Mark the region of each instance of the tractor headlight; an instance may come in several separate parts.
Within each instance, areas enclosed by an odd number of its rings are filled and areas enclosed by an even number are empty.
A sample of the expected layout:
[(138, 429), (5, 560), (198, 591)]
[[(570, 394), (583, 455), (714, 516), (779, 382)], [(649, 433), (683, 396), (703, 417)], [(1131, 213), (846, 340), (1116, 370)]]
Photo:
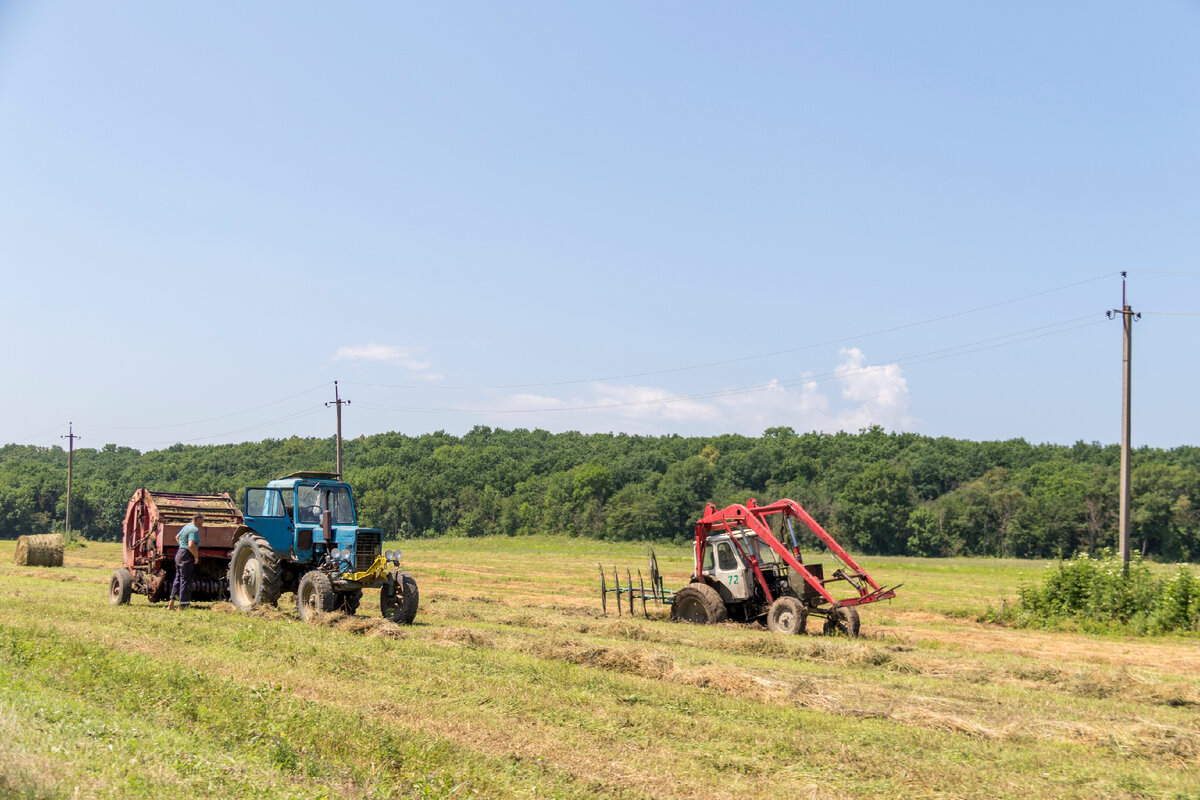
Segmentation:
[(386, 551), (385, 557), (387, 561), (398, 561), (400, 556), (399, 550), (393, 550), (395, 549)]
[(402, 550), (398, 549), (393, 550), (393, 556), (392, 560), (399, 562), (402, 557)]

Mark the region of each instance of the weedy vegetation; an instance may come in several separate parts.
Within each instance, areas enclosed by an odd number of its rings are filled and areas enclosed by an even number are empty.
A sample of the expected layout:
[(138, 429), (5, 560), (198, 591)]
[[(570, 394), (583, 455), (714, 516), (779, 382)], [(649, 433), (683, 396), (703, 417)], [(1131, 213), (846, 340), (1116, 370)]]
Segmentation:
[(1200, 581), (1191, 565), (1178, 565), (1173, 569), (1160, 568), (1156, 571), (1138, 556), (1133, 557), (1126, 572), (1120, 559), (1105, 549), (1094, 556), (1080, 554), (1071, 559), (1048, 565), (1042, 582), (1020, 586), (1018, 603), (986, 611), (982, 619), (1024, 627), (1075, 628), (1091, 632), (1151, 635), (1173, 632), (1200, 633)]
[[(417, 624), (401, 627), (379, 618), (374, 599), (365, 597), (361, 617), (327, 614), (302, 624), (288, 604), (243, 615), (220, 603), (174, 614), (137, 596), (129, 606), (109, 607), (105, 589), (120, 546), (94, 543), (66, 552), (64, 568), (19, 567), (11, 562), (13, 543), (0, 543), (0, 797), (31, 798), (414, 798), (521, 797), (608, 798), (885, 797), (910, 798), (1200, 798), (1200, 641), (1195, 634), (1131, 635), (999, 626), (978, 621), (988, 604), (1024, 602), (1019, 588), (1047, 572), (1044, 562), (989, 559), (867, 558), (866, 567), (887, 583), (905, 582), (899, 600), (863, 609), (863, 639), (775, 635), (753, 625), (672, 625), (661, 607), (633, 618), (600, 615), (596, 563), (636, 567), (646, 561), (641, 545), (533, 536), (405, 541), (405, 561), (422, 588)], [(687, 546), (657, 549), (668, 587), (685, 583), (691, 553)], [(1155, 587), (1184, 580), (1146, 566)]]

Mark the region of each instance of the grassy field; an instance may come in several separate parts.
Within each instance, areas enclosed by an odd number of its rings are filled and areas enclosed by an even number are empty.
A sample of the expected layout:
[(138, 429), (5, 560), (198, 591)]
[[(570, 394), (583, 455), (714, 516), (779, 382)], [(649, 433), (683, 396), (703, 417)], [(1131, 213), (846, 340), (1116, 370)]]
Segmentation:
[[(174, 615), (136, 595), (131, 606), (109, 607), (105, 590), (120, 547), (101, 543), (69, 551), (63, 569), (15, 567), (12, 542), (0, 543), (0, 798), (167, 797), (271, 798), (510, 797), (817, 798), (1200, 797), (1200, 638), (1133, 639), (1004, 629), (971, 621), (988, 604), (1015, 597), (1017, 583), (1038, 577), (1042, 563), (1011, 560), (868, 559), (866, 565), (882, 583), (905, 582), (897, 600), (862, 610), (862, 640), (774, 636), (761, 628), (729, 624), (707, 628), (672, 624), (651, 606), (651, 619), (600, 615), (596, 564), (645, 567), (645, 548), (579, 539), (491, 539), (406, 542), (405, 561), (421, 587), (417, 624), (402, 629), (378, 618), (377, 598), (364, 598), (365, 618), (326, 617), (317, 624), (300, 623), (286, 595), (279, 610), (243, 615), (221, 603)], [(683, 584), (690, 567), (688, 548), (657, 548), (669, 589)]]

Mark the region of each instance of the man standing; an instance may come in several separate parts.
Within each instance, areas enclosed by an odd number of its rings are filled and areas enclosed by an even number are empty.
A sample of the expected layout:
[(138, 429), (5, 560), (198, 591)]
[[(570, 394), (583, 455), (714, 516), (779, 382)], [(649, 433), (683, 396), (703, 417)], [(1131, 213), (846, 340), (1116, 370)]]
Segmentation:
[(200, 514), (195, 514), (189, 523), (182, 528), (178, 535), (178, 549), (175, 556), (175, 575), (170, 594), (168, 610), (174, 610), (176, 598), (180, 600), (179, 607), (186, 610), (190, 605), (193, 575), (198, 556), (199, 535), (205, 518)]

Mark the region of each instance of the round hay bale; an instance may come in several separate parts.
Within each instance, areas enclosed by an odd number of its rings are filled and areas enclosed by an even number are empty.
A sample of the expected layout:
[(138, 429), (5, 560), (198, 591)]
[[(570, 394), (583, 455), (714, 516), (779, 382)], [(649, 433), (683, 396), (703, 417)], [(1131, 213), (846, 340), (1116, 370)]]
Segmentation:
[(35, 566), (58, 567), (63, 566), (63, 536), (59, 534), (46, 534), (44, 535), (28, 535), (18, 537), (15, 558), (16, 564), (22, 566)]

